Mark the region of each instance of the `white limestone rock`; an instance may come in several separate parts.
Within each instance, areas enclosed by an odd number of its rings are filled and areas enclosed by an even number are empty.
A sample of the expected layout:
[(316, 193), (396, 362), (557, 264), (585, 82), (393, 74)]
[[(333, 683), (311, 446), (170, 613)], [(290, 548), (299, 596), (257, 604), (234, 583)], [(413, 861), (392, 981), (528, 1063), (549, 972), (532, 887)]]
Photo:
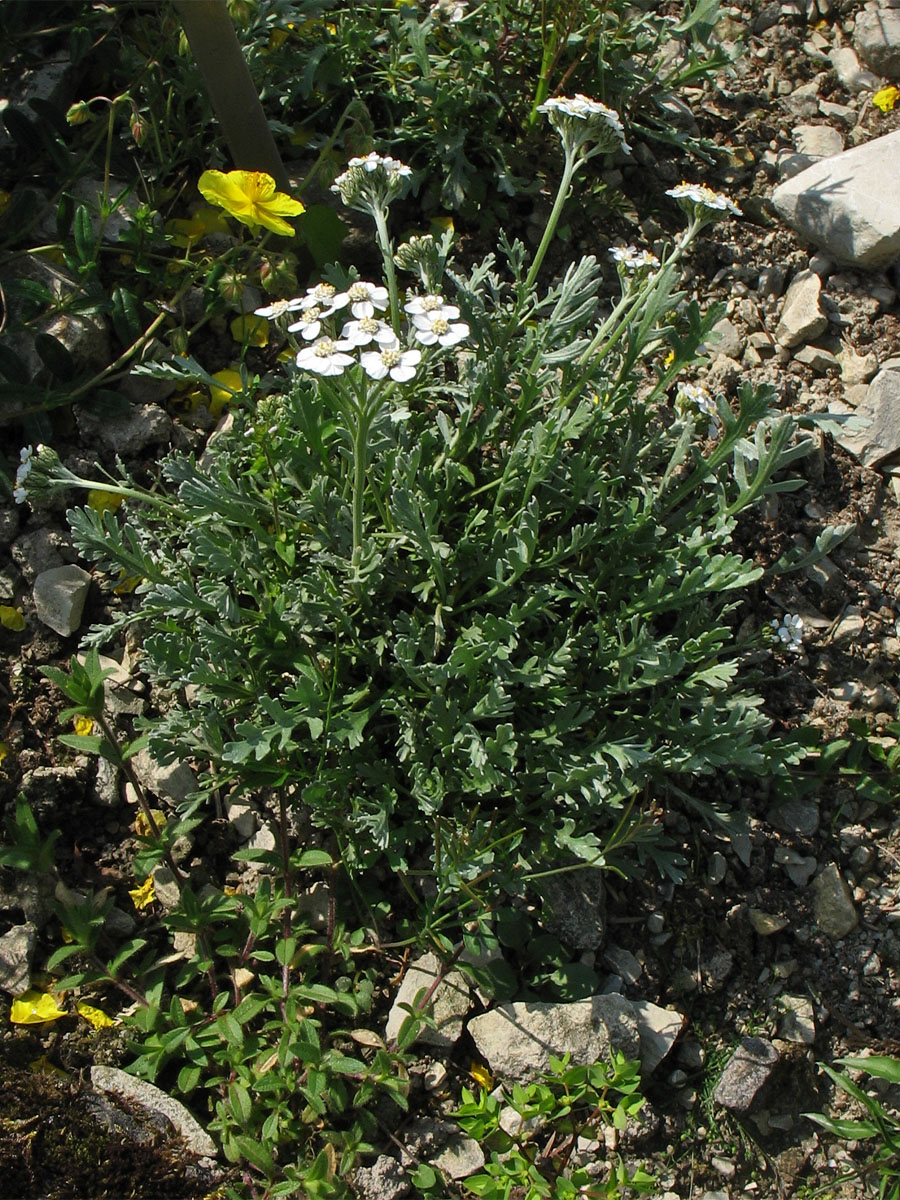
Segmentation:
[(789, 349), (807, 342), (822, 333), (827, 328), (827, 318), (820, 305), (822, 283), (820, 277), (812, 271), (805, 270), (798, 273), (789, 286), (775, 336), (780, 344)]
[(71, 636), (79, 629), (91, 582), (91, 574), (73, 563), (43, 571), (34, 579), (33, 596), (38, 619), (63, 637)]
[(867, 387), (865, 397), (856, 409), (856, 414), (868, 422), (863, 429), (848, 429), (844, 426), (835, 437), (836, 442), (855, 456), (863, 465), (875, 468), (896, 454), (900, 453), (900, 372), (891, 370), (881, 370)]
[[(425, 1027), (417, 1040), (437, 1047), (452, 1048), (461, 1035), (465, 1018), (471, 1006), (471, 994), (467, 980), (459, 971), (450, 971), (438, 985), (427, 1007), (435, 1023), (434, 1027)], [(427, 952), (411, 964), (404, 977), (388, 1017), (385, 1034), (386, 1041), (391, 1044), (396, 1038), (403, 1022), (410, 1013), (402, 1005), (412, 1005), (418, 993), (433, 986), (443, 968), (438, 956)]]
[(894, 198), (900, 193), (900, 130), (816, 163), (774, 189), (772, 200), (776, 211), (796, 232), (822, 248), (838, 261), (866, 268), (876, 268), (888, 265), (900, 255), (900, 210)]
[(862, 11), (856, 16), (853, 37), (854, 46), (863, 62), (879, 75), (890, 81), (900, 75), (900, 10), (880, 3), (867, 3)]

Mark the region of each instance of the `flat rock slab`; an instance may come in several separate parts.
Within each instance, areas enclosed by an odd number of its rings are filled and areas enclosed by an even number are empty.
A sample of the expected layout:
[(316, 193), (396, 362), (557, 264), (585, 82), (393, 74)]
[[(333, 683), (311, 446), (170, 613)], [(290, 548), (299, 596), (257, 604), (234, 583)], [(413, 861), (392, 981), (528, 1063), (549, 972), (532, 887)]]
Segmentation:
[(839, 940), (851, 932), (858, 923), (858, 916), (855, 909), (849, 887), (843, 878), (836, 864), (832, 863), (827, 865), (812, 882), (814, 915), (819, 928), (832, 940)]
[(857, 407), (856, 413), (869, 423), (863, 428), (858, 430), (843, 429), (835, 435), (835, 441), (852, 454), (865, 466), (874, 468), (900, 452), (900, 372), (892, 370), (883, 370), (878, 373), (865, 390), (865, 396)]
[(467, 979), (458, 971), (450, 971), (445, 978), (439, 979), (443, 968), (438, 956), (427, 952), (410, 965), (402, 981), (387, 1021), (385, 1039), (391, 1043), (397, 1036), (404, 1021), (409, 1014), (406, 1007), (414, 1004), (417, 994), (424, 990), (435, 989), (427, 1008), (435, 1025), (423, 1029), (417, 1041), (448, 1049), (452, 1047), (462, 1034), (464, 1019), (473, 1003)]
[(798, 273), (792, 281), (786, 295), (780, 319), (775, 332), (776, 339), (783, 347), (792, 348), (819, 336), (827, 327), (827, 318), (820, 305), (822, 282), (819, 276), (811, 270), (805, 270)]
[(853, 41), (860, 58), (874, 71), (888, 80), (893, 80), (900, 72), (900, 9), (884, 4), (868, 3), (855, 19)]
[(549, 1070), (551, 1056), (560, 1057), (569, 1052), (574, 1065), (589, 1065), (608, 1058), (611, 1051), (621, 1051), (629, 1060), (640, 1057), (641, 1040), (633, 1005), (618, 994), (602, 994), (587, 1000), (561, 1004), (518, 1002), (505, 1004), (471, 1020), (467, 1026), (479, 1051), (497, 1077), (525, 1082), (536, 1078)]
[(776, 211), (798, 234), (821, 247), (836, 260), (861, 267), (876, 268), (890, 264), (900, 253), (900, 210), (895, 199), (900, 193), (900, 131), (896, 131), (858, 147), (819, 161), (775, 188), (771, 199)]
[(130, 1075), (120, 1069), (106, 1066), (92, 1066), (91, 1071), (91, 1083), (99, 1091), (111, 1093), (132, 1102), (151, 1114), (160, 1113), (168, 1119), (181, 1137), (188, 1150), (201, 1157), (216, 1157), (217, 1151), (215, 1143), (183, 1105), (154, 1085)]

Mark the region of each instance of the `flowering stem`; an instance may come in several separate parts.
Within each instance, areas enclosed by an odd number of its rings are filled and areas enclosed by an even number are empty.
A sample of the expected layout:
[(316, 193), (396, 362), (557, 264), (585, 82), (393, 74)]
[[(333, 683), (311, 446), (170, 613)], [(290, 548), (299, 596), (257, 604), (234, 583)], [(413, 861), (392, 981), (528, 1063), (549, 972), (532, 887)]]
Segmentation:
[(386, 217), (386, 210), (380, 206), (373, 209), (373, 215), (375, 221), (378, 241), (382, 253), (387, 284), (389, 293), (391, 325), (395, 334), (399, 336), (399, 305), (397, 279), (393, 259), (392, 247), (387, 228)]
[(529, 292), (533, 286), (550, 244), (554, 236), (563, 206), (567, 200), (572, 180), (577, 166), (576, 159), (576, 151), (566, 147), (566, 159), (561, 182), (541, 241), (524, 284), (524, 292)]

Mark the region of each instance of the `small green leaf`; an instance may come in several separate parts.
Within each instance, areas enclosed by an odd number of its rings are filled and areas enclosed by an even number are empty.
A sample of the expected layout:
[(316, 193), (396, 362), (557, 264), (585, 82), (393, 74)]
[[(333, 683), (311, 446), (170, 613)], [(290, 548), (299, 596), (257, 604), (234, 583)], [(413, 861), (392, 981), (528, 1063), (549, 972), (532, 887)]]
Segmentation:
[(58, 339), (46, 333), (41, 332), (36, 335), (34, 341), (35, 350), (43, 363), (54, 376), (65, 381), (73, 379), (77, 373), (77, 368), (71, 353)]

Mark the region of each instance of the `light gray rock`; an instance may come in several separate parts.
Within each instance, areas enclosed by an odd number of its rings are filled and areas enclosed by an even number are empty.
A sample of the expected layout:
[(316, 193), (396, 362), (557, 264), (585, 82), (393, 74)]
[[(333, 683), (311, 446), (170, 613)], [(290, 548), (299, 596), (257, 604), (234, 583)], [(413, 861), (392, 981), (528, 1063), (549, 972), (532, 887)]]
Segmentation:
[(731, 359), (739, 359), (743, 351), (744, 345), (744, 340), (736, 326), (727, 317), (721, 319), (713, 326), (709, 342), (709, 348), (713, 354), (726, 356)]
[(822, 282), (818, 275), (805, 269), (797, 274), (788, 288), (779, 322), (776, 328), (775, 337), (780, 344), (789, 349), (815, 338), (827, 328), (827, 318), (820, 305)]
[(778, 1027), (779, 1036), (784, 1040), (799, 1044), (812, 1045), (816, 1037), (816, 1026), (813, 1006), (808, 997), (784, 994), (778, 998), (778, 1004), (784, 1011)]
[(831, 64), (839, 80), (848, 91), (855, 94), (868, 90), (876, 90), (880, 84), (880, 80), (869, 71), (863, 68), (855, 51), (849, 46), (841, 46), (833, 49), (829, 55)]
[(197, 783), (194, 771), (185, 763), (176, 761), (164, 766), (157, 761), (148, 749), (143, 749), (130, 760), (141, 785), (160, 798), (166, 799), (178, 804), (186, 800), (189, 794), (195, 790)]
[(794, 833), (804, 837), (809, 837), (816, 832), (819, 826), (819, 807), (813, 800), (806, 798), (797, 798), (788, 800), (774, 808), (768, 816), (769, 823), (774, 827), (783, 831)]
[(808, 366), (817, 374), (823, 374), (830, 369), (838, 370), (840, 365), (836, 356), (832, 353), (822, 348), (809, 345), (805, 345), (800, 348), (794, 356), (794, 360)]
[(892, 197), (900, 192), (900, 130), (828, 159), (824, 159), (774, 189), (772, 200), (776, 211), (797, 233), (822, 247), (838, 261), (868, 268), (889, 265), (900, 253), (900, 212)]
[(862, 61), (874, 72), (889, 80), (900, 76), (900, 11), (882, 4), (868, 3), (856, 17), (853, 38), (854, 47)]
[(760, 1100), (779, 1062), (779, 1054), (770, 1043), (760, 1038), (744, 1037), (727, 1063), (714, 1093), (714, 1101), (731, 1112), (746, 1115)]
[(27, 990), (30, 985), (30, 971), (36, 943), (36, 932), (33, 926), (20, 924), (11, 927), (0, 939), (0, 988), (15, 996)]
[(96, 761), (96, 772), (91, 797), (96, 803), (104, 807), (116, 807), (120, 801), (118, 769), (106, 759), (98, 757)]
[(841, 379), (845, 387), (852, 387), (867, 383), (874, 377), (878, 369), (878, 360), (876, 354), (871, 351), (864, 355), (857, 355), (852, 346), (844, 345), (837, 356), (841, 371)]
[[(127, 668), (114, 658), (102, 654), (98, 656), (101, 670), (113, 672), (105, 678), (104, 685), (105, 707), (109, 715), (116, 716), (122, 714), (137, 715), (143, 712), (145, 704), (144, 698), (132, 690), (133, 680)], [(83, 664), (86, 656), (79, 653), (78, 660)]]
[(851, 453), (865, 466), (876, 467), (900, 451), (900, 372), (881, 369), (868, 386), (863, 400), (856, 408), (857, 415), (869, 422), (864, 428), (851, 430), (844, 427), (835, 436), (835, 441)]
[(411, 1184), (404, 1168), (396, 1159), (386, 1155), (381, 1155), (372, 1166), (357, 1168), (353, 1175), (353, 1186), (355, 1194), (362, 1200), (402, 1200), (410, 1194)]
[(91, 574), (73, 563), (40, 572), (34, 582), (33, 597), (38, 619), (63, 637), (72, 635), (79, 629), (85, 604), (91, 584)]
[(683, 1014), (673, 1009), (664, 1008), (648, 1001), (632, 1001), (631, 1005), (637, 1022), (640, 1044), (641, 1075), (646, 1078), (667, 1056), (685, 1027), (687, 1019)]
[(814, 916), (819, 927), (831, 940), (839, 940), (851, 932), (857, 926), (858, 918), (850, 891), (836, 864), (832, 863), (827, 865), (812, 882)]
[(477, 1141), (456, 1129), (449, 1137), (444, 1147), (431, 1163), (452, 1179), (457, 1180), (464, 1179), (480, 1170), (485, 1164), (485, 1156)]
[(798, 153), (816, 160), (833, 156), (842, 152), (844, 148), (844, 140), (839, 131), (825, 124), (812, 125), (808, 124), (799, 124), (793, 131), (793, 140)]
[[(428, 1009), (435, 1023), (435, 1028), (425, 1027), (417, 1041), (444, 1048), (451, 1048), (462, 1034), (464, 1020), (471, 1006), (471, 994), (467, 980), (460, 972), (451, 970), (434, 991)], [(413, 1004), (418, 993), (431, 988), (439, 977), (443, 968), (436, 954), (426, 953), (412, 963), (404, 976), (388, 1017), (384, 1038), (389, 1043), (395, 1040), (403, 1022), (409, 1014), (402, 1006)]]
[(64, 565), (65, 561), (63, 554), (66, 547), (59, 534), (54, 530), (47, 528), (40, 528), (17, 537), (11, 548), (11, 555), (25, 579), (32, 584), (40, 573)]
[(224, 815), (237, 836), (243, 841), (249, 840), (256, 831), (258, 823), (256, 814), (250, 804), (244, 801), (231, 800), (225, 803)]
[(775, 848), (774, 859), (775, 863), (783, 868), (788, 877), (796, 887), (805, 887), (817, 869), (817, 860), (812, 856), (804, 856), (790, 848), (780, 845)]
[(640, 1039), (633, 1006), (620, 995), (603, 994), (584, 1001), (562, 1004), (519, 1002), (502, 1005), (470, 1021), (468, 1027), (479, 1051), (498, 1078), (526, 1082), (549, 1070), (549, 1057), (570, 1053), (574, 1064), (587, 1065), (608, 1057), (610, 1050), (620, 1050), (629, 1059), (638, 1058), (640, 1051)]
[(634, 985), (638, 983), (643, 972), (643, 968), (640, 962), (631, 951), (614, 944), (608, 944), (605, 948), (603, 954), (603, 964), (617, 974), (627, 984)]
[(130, 406), (124, 413), (101, 417), (83, 408), (76, 408), (76, 417), (79, 429), (85, 438), (98, 440), (119, 455), (126, 458), (133, 457), (146, 451), (150, 447), (170, 443), (173, 431), (173, 423), (166, 411), (154, 403)]
[(150, 1114), (163, 1114), (175, 1128), (189, 1151), (201, 1157), (216, 1157), (217, 1151), (215, 1143), (183, 1105), (151, 1083), (137, 1078), (117, 1068), (95, 1065), (91, 1070), (91, 1083), (97, 1090), (115, 1095), (137, 1105)]

